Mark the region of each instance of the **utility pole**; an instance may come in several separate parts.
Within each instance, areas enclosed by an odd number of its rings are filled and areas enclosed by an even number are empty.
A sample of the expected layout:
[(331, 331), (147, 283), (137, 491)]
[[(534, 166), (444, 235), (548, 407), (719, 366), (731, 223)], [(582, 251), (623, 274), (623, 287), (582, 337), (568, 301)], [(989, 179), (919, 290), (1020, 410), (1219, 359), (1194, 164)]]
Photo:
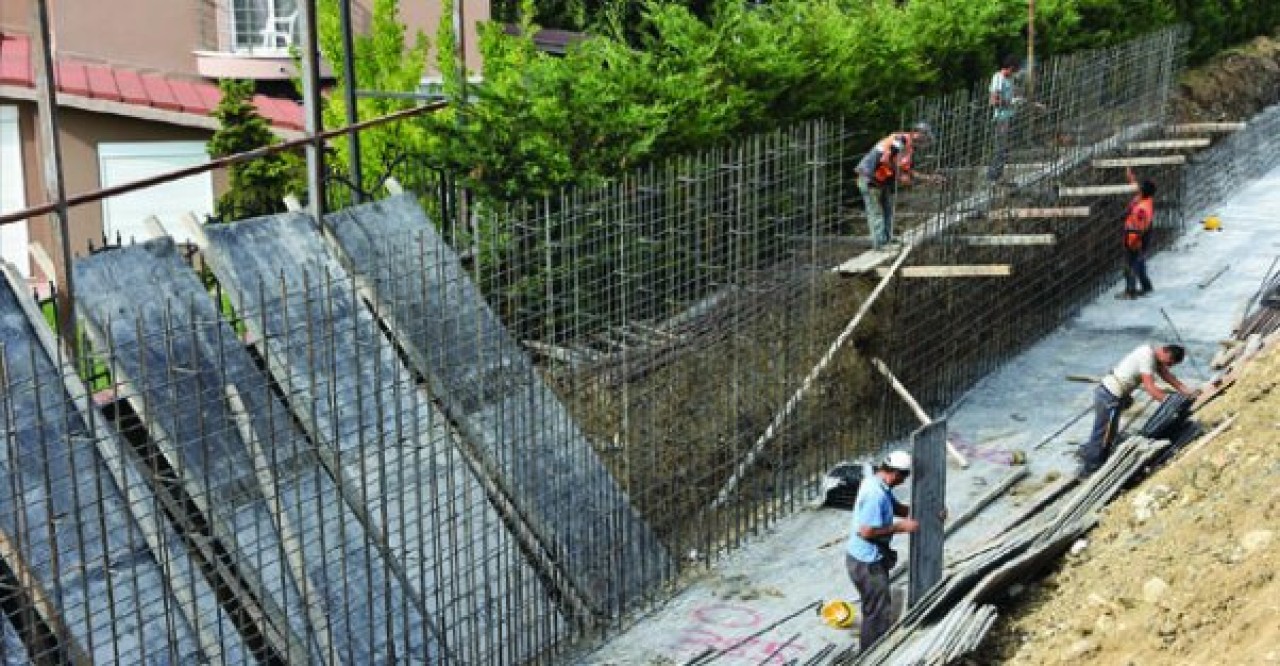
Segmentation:
[(316, 222), (323, 228), (325, 207), (325, 160), (323, 130), (323, 117), (321, 107), (321, 91), (316, 0), (301, 0), (303, 25), (301, 59), (305, 132), (310, 141), (306, 148), (307, 175), (309, 210)]
[[(345, 117), (348, 126), (354, 125), (359, 121), (356, 94), (356, 83), (354, 67), (354, 55), (352, 12), (351, 5), (353, 0), (340, 0), (340, 23), (344, 57), (342, 65), (345, 82), (344, 91)], [(364, 186), (361, 162), (360, 139), (358, 131), (352, 128), (348, 134), (350, 169), (350, 175), (354, 185), (352, 192), (354, 204), (362, 203), (363, 197), (362, 190)]]
[(47, 0), (38, 0), (32, 7), (33, 21), (37, 29), (33, 36), (38, 56), (35, 63), (38, 89), (37, 108), (42, 147), (43, 179), (47, 199), (57, 204), (52, 216), (52, 230), (59, 257), (54, 271), (58, 275), (45, 275), (56, 283), (57, 330), (74, 357), (78, 356), (74, 303), (75, 293), (71, 268), (72, 258), (70, 247), (69, 210), (65, 186), (59, 130), (54, 48), (50, 14)]
[(1035, 0), (1028, 0), (1027, 45), (1026, 80), (1025, 91), (1028, 99), (1033, 99), (1035, 75)]

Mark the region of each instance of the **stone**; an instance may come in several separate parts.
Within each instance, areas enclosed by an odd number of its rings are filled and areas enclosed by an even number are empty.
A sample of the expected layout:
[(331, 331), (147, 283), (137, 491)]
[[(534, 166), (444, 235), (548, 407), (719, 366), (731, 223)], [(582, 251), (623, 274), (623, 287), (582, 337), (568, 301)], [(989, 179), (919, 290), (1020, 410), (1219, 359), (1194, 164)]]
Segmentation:
[(1270, 530), (1254, 530), (1245, 534), (1241, 539), (1240, 544), (1246, 554), (1252, 554), (1268, 547), (1273, 539), (1273, 532)]
[(1143, 596), (1144, 600), (1151, 604), (1157, 604), (1164, 598), (1168, 591), (1169, 586), (1162, 578), (1154, 577), (1147, 580), (1143, 587)]
[(1064, 663), (1077, 663), (1082, 659), (1092, 654), (1098, 650), (1099, 646), (1097, 642), (1087, 639), (1080, 639), (1071, 644), (1062, 655), (1061, 660)]

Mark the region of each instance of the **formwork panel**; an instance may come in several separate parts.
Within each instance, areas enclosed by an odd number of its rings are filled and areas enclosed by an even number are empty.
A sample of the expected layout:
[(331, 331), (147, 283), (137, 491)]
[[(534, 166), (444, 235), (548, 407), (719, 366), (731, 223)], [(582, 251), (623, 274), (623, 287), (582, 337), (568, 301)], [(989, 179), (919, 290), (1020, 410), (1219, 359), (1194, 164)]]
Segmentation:
[[(236, 563), (250, 568), (265, 560), (273, 564), (263, 577), (290, 576), (301, 584), (293, 601), (307, 608), (308, 633), (315, 637), (321, 657), (327, 661), (356, 664), (393, 663), (400, 659), (437, 663), (443, 657), (437, 636), (426, 621), (421, 602), (408, 593), (397, 563), (388, 561), (366, 529), (362, 505), (349, 506), (341, 470), (325, 466), (312, 445), (273, 392), (268, 376), (255, 362), (237, 334), (219, 314), (209, 293), (178, 255), (171, 239), (165, 238), (94, 255), (76, 263), (76, 277), (81, 287), (80, 303), (93, 330), (110, 334), (102, 343), (123, 376), (135, 378), (136, 390), (148, 405), (147, 418), (178, 440), (173, 445), (192, 460), (187, 473), (207, 478), (220, 504), (248, 506), (233, 515), (233, 539), (246, 539), (242, 552), (252, 559)], [(157, 368), (180, 367), (157, 382)], [(221, 493), (219, 486), (242, 485), (235, 492)], [(141, 290), (149, 295), (145, 300), (131, 297)]]
[(347, 266), (369, 290), (382, 317), (416, 369), (429, 379), (433, 393), (468, 442), (482, 456), (555, 556), (555, 560), (593, 607), (618, 611), (657, 586), (670, 567), (664, 548), (602, 464), (575, 421), (489, 306), (464, 270), (455, 252), (444, 242), (412, 196), (405, 193), (327, 215), (326, 228), (341, 249)]
[(910, 560), (910, 578), (908, 603), (914, 606), (942, 577), (944, 560), (947, 441), (946, 420), (939, 420), (919, 428), (912, 435), (913, 478), (911, 514), (919, 523), (919, 530), (911, 535)]
[(493, 493), (474, 474), (447, 422), (422, 391), (357, 294), (349, 276), (328, 251), (310, 218), (302, 214), (287, 214), (207, 227), (209, 244), (204, 254), (238, 309), (296, 417), (313, 439), (330, 448), (357, 486), (366, 507), (427, 606), (431, 618), (445, 635), (452, 654), (465, 663), (522, 662), (541, 654), (566, 638), (569, 627), (538, 572), (530, 565), (510, 529), (520, 529), (513, 515), (501, 515), (490, 502)]
[(0, 297), (0, 341), (3, 345), (4, 448), (0, 450), (0, 528), (5, 566), (19, 581), (27, 606), (56, 634), (60, 655), (32, 654), (35, 659), (147, 664), (241, 663), (252, 660), (244, 644), (177, 536), (163, 521), (161, 509), (121, 441), (105, 428), (103, 418), (89, 403), (85, 389), (58, 351), (34, 302), (25, 295), (25, 283), (8, 268)]

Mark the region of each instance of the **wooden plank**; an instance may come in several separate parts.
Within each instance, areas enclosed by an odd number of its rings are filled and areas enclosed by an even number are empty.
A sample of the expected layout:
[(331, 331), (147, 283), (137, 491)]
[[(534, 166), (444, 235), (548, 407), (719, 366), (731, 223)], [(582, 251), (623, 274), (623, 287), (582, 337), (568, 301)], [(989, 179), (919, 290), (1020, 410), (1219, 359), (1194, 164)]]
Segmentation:
[[(1007, 264), (988, 264), (986, 265), (944, 265), (903, 267), (900, 271), (902, 278), (930, 278), (953, 277), (1006, 277), (1012, 274), (1011, 265)], [(877, 268), (876, 273), (882, 276), (887, 274), (887, 268)]]
[(1059, 187), (1059, 197), (1107, 196), (1112, 195), (1129, 194), (1137, 191), (1136, 185), (1126, 183), (1124, 184), (1102, 185), (1070, 187)]
[(833, 272), (844, 274), (857, 274), (870, 271), (882, 265), (895, 257), (901, 252), (901, 248), (871, 250), (854, 257), (835, 268)]
[[(921, 424), (926, 426), (933, 423), (933, 419), (929, 416), (883, 361), (875, 357), (871, 359), (873, 365), (889, 382), (891, 386), (910, 408)], [(954, 458), (961, 468), (966, 468), (970, 465), (967, 460), (951, 442), (948, 438), (945, 443), (948, 453)]]
[(1188, 123), (1172, 125), (1166, 128), (1166, 132), (1172, 134), (1182, 134), (1208, 132), (1233, 132), (1245, 129), (1248, 123), (1241, 121), (1234, 122), (1208, 122)]
[(1186, 163), (1186, 156), (1181, 154), (1172, 155), (1146, 156), (1115, 158), (1095, 159), (1091, 165), (1095, 168), (1125, 168), (1139, 166), (1181, 165)]
[(58, 606), (40, 583), (40, 577), (30, 569), (23, 556), (23, 550), (4, 530), (0, 530), (0, 557), (11, 570), (40, 620), (49, 627), (54, 634), (65, 659), (76, 666), (93, 664), (91, 660), (77, 639), (76, 634), (69, 629), (58, 610)]
[(988, 234), (986, 235), (962, 235), (955, 238), (966, 244), (978, 246), (1016, 246), (1039, 245), (1053, 245), (1056, 241), (1055, 234)]
[(1165, 139), (1131, 142), (1127, 144), (1128, 149), (1133, 150), (1162, 150), (1191, 149), (1204, 148), (1209, 146), (1211, 142), (1210, 138), (1200, 137), (1186, 139)]
[(994, 210), (988, 213), (988, 218), (992, 220), (1079, 217), (1088, 217), (1090, 213), (1090, 206), (1073, 206), (1069, 207), (1021, 208)]
[(908, 244), (876, 286), (862, 303), (857, 311), (828, 349), (806, 376), (796, 391), (770, 421), (769, 425), (737, 465), (733, 474), (721, 488), (710, 508), (716, 509), (725, 503), (764, 449), (773, 438), (811, 388), (816, 378), (823, 372), (856, 329), (861, 321), (893, 278), (895, 270), (900, 268), (915, 246)]
[[(308, 569), (315, 564), (304, 562), (307, 551), (304, 537), (281, 505), (283, 496), (271, 460), (264, 451), (250, 421), (248, 410), (234, 385), (226, 384), (223, 388), (229, 414), (243, 443), (249, 451), (257, 480), (267, 497), (275, 499), (267, 504), (284, 548), (284, 557), (300, 589), (307, 615), (320, 648), (321, 656), (328, 658), (326, 663), (334, 664), (335, 646), (332, 627), (325, 609), (326, 602), (321, 591), (311, 584)], [(324, 538), (331, 535), (313, 535), (312, 538)]]
[(46, 281), (57, 284), (57, 274), (55, 265), (50, 256), (41, 243), (37, 241), (29, 242), (28, 249), (28, 253), (33, 262), (39, 270), (44, 276)]

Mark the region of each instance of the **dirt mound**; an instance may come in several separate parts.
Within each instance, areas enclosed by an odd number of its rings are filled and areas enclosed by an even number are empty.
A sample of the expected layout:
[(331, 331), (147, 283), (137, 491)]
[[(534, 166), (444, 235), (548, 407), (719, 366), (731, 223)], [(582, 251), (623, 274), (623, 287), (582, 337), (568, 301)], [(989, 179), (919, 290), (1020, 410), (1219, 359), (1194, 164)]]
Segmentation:
[(1188, 72), (1182, 77), (1171, 101), (1172, 118), (1178, 122), (1233, 120), (1247, 119), (1268, 106), (1280, 102), (1280, 32), (1274, 37), (1259, 37), (1242, 46), (1224, 51), (1204, 66)]
[(1039, 664), (1076, 663), (1121, 664), (1280, 664), (1280, 454), (1280, 344), (1274, 343), (1243, 370), (1236, 385), (1196, 415), (1209, 429), (1229, 421), (1214, 438), (1192, 445), (1174, 462), (1110, 505), (1099, 527), (1088, 536), (1088, 546), (1062, 563), (1058, 571), (1022, 594), (1014, 607), (1005, 610), (1015, 618), (998, 625), (980, 654), (982, 663)]

